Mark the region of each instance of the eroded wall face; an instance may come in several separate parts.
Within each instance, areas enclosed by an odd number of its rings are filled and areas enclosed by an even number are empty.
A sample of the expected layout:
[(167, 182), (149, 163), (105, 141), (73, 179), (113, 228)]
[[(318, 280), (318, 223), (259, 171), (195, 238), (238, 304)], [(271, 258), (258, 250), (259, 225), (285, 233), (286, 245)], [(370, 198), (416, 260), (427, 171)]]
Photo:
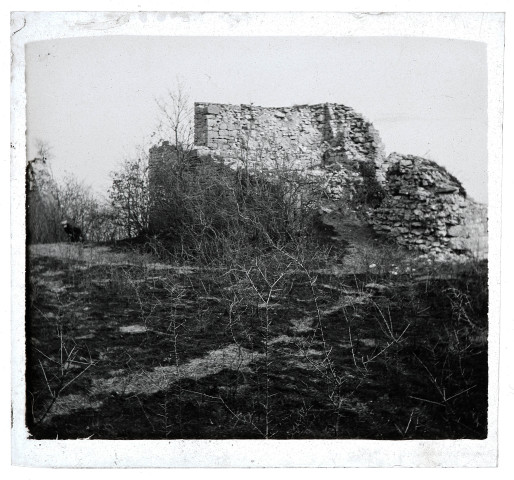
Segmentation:
[(308, 105), (288, 107), (270, 108), (251, 105), (234, 105), (195, 103), (195, 145), (206, 150), (232, 160), (249, 159), (255, 161), (266, 161), (271, 153), (282, 157), (286, 155), (293, 162), (306, 166), (313, 166), (324, 162), (345, 161), (349, 162), (362, 161), (372, 161), (380, 165), (384, 159), (382, 143), (378, 133), (369, 121), (349, 107), (333, 104)]
[(469, 252), (479, 258), (485, 258), (487, 254), (487, 208), (467, 198), (462, 185), (443, 168), (432, 161), (411, 155), (402, 155), (394, 153), (389, 156), (386, 183), (387, 195), (381, 205), (372, 211), (369, 222), (378, 233), (393, 238), (398, 244), (425, 252), (442, 253), (449, 251), (458, 252)]

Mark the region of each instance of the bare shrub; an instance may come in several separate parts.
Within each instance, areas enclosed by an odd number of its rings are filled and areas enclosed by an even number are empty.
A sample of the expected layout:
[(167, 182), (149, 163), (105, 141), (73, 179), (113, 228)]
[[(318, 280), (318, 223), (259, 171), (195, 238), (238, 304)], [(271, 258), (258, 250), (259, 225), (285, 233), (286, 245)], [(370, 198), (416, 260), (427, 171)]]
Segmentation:
[(109, 197), (113, 214), (113, 224), (122, 231), (124, 236), (129, 238), (137, 236), (148, 230), (149, 222), (149, 202), (148, 167), (148, 158), (146, 154), (142, 154), (133, 159), (127, 159), (122, 163), (117, 171), (112, 172), (113, 181), (109, 191)]
[(169, 246), (177, 253), (190, 258), (200, 259), (206, 263), (216, 262), (228, 257), (237, 258), (271, 248), (273, 244), (281, 245), (315, 241), (311, 229), (317, 214), (318, 198), (313, 194), (310, 181), (298, 173), (279, 170), (263, 172), (257, 169), (241, 168), (235, 170), (214, 159), (193, 159), (184, 167), (171, 161), (160, 167), (160, 193), (152, 206), (159, 218), (160, 225), (164, 225), (161, 237), (169, 240)]
[(79, 181), (73, 174), (68, 174), (62, 179), (58, 180), (54, 179), (50, 166), (45, 158), (36, 158), (27, 165), (27, 237), (28, 243), (50, 243), (66, 241), (67, 237), (62, 225), (62, 221), (66, 220), (79, 229), (88, 241), (103, 241), (115, 239), (117, 233), (114, 221), (117, 217), (97, 196), (89, 186)]

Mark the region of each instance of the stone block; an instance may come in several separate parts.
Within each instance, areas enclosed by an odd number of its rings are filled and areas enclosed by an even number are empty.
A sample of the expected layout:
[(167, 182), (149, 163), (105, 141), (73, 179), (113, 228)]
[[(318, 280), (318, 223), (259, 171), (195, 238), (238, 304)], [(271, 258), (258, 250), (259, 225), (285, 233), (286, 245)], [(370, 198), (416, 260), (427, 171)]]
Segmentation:
[(448, 235), (448, 236), (453, 237), (463, 237), (467, 236), (468, 233), (466, 227), (462, 225), (453, 225), (455, 226), (451, 226), (447, 229)]
[(207, 108), (207, 112), (208, 114), (212, 114), (216, 115), (220, 113), (220, 107), (217, 105), (208, 105)]
[(455, 186), (448, 185), (446, 186), (441, 186), (437, 188), (436, 189), (436, 193), (441, 194), (453, 194), (459, 191), (459, 188)]

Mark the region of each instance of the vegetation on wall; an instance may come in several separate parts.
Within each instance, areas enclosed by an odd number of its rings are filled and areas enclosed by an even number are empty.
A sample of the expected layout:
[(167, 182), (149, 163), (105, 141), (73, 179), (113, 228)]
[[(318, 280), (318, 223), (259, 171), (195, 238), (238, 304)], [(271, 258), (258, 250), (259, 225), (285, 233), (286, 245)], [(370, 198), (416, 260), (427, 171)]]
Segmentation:
[(386, 195), (386, 192), (384, 188), (378, 181), (376, 175), (376, 169), (374, 163), (370, 162), (359, 162), (359, 172), (363, 180), (362, 184), (358, 188), (356, 202), (357, 203), (374, 208), (379, 207)]
[(294, 172), (266, 172), (245, 168), (235, 170), (213, 159), (204, 158), (200, 161), (192, 159), (184, 166), (171, 161), (159, 167), (159, 195), (154, 198), (153, 214), (157, 216), (161, 225), (160, 240), (167, 241), (168, 247), (209, 262), (230, 256), (241, 256), (241, 250), (268, 249), (273, 245), (297, 244), (312, 240), (312, 225), (317, 212), (317, 200), (307, 188), (307, 181)]

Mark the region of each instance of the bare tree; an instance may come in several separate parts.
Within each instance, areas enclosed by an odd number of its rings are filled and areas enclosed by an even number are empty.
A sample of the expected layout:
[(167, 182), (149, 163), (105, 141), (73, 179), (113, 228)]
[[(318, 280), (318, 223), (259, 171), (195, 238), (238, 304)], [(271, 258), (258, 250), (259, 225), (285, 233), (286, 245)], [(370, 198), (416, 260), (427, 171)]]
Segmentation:
[(183, 166), (190, 154), (194, 144), (193, 115), (193, 108), (188, 94), (184, 91), (184, 87), (179, 83), (178, 87), (176, 91), (168, 90), (164, 98), (155, 99), (159, 110), (159, 122), (157, 131), (162, 141), (167, 141), (176, 148), (176, 158), (179, 166)]
[(92, 191), (90, 186), (86, 185), (71, 174), (67, 174), (65, 178), (57, 184), (56, 196), (58, 201), (60, 219), (70, 221), (74, 226), (79, 227), (87, 239), (91, 241), (100, 241), (113, 239), (113, 232), (117, 228), (112, 224), (116, 217), (103, 202)]
[(51, 147), (45, 141), (38, 139), (35, 143), (37, 155), (33, 159), (28, 161), (26, 168), (27, 206), (27, 239), (29, 243), (36, 243), (53, 242), (61, 240), (59, 225), (60, 220), (59, 215), (59, 206), (57, 196), (58, 187), (53, 177), (49, 161), (51, 154)]
[(80, 181), (73, 174), (67, 174), (63, 179), (55, 180), (51, 168), (52, 148), (45, 140), (38, 139), (35, 143), (37, 156), (28, 162), (26, 171), (27, 189), (27, 231), (29, 243), (43, 243), (64, 241), (67, 237), (64, 231), (62, 222), (67, 221), (72, 225), (79, 228), (88, 240), (97, 241), (113, 239), (113, 235), (118, 237), (113, 221), (115, 217), (103, 202), (94, 194), (89, 186)]
[(158, 126), (152, 136), (158, 138), (157, 143), (169, 150), (169, 154), (159, 165), (158, 172), (154, 167), (150, 186), (149, 179), (148, 152), (141, 150), (136, 158), (125, 160), (118, 171), (112, 172), (113, 181), (109, 193), (112, 208), (116, 213), (117, 225), (125, 230), (125, 236), (132, 237), (149, 230), (150, 203), (154, 212), (159, 211), (159, 215), (168, 215), (169, 205), (169, 196), (171, 185), (181, 184), (184, 177), (184, 170), (194, 145), (193, 122), (193, 110), (191, 102), (183, 86), (179, 83), (176, 90), (168, 90), (164, 96), (155, 100), (158, 108)]
[(39, 138), (35, 140), (36, 148), (36, 156), (46, 162), (46, 161), (51, 159), (53, 155), (52, 152), (52, 148), (49, 143)]
[(148, 183), (148, 158), (146, 154), (142, 154), (133, 159), (128, 159), (123, 163), (118, 171), (112, 172), (113, 182), (109, 192), (109, 196), (112, 208), (115, 213), (117, 226), (123, 228), (127, 237), (134, 237), (148, 230), (149, 220), (149, 211), (150, 195)]

